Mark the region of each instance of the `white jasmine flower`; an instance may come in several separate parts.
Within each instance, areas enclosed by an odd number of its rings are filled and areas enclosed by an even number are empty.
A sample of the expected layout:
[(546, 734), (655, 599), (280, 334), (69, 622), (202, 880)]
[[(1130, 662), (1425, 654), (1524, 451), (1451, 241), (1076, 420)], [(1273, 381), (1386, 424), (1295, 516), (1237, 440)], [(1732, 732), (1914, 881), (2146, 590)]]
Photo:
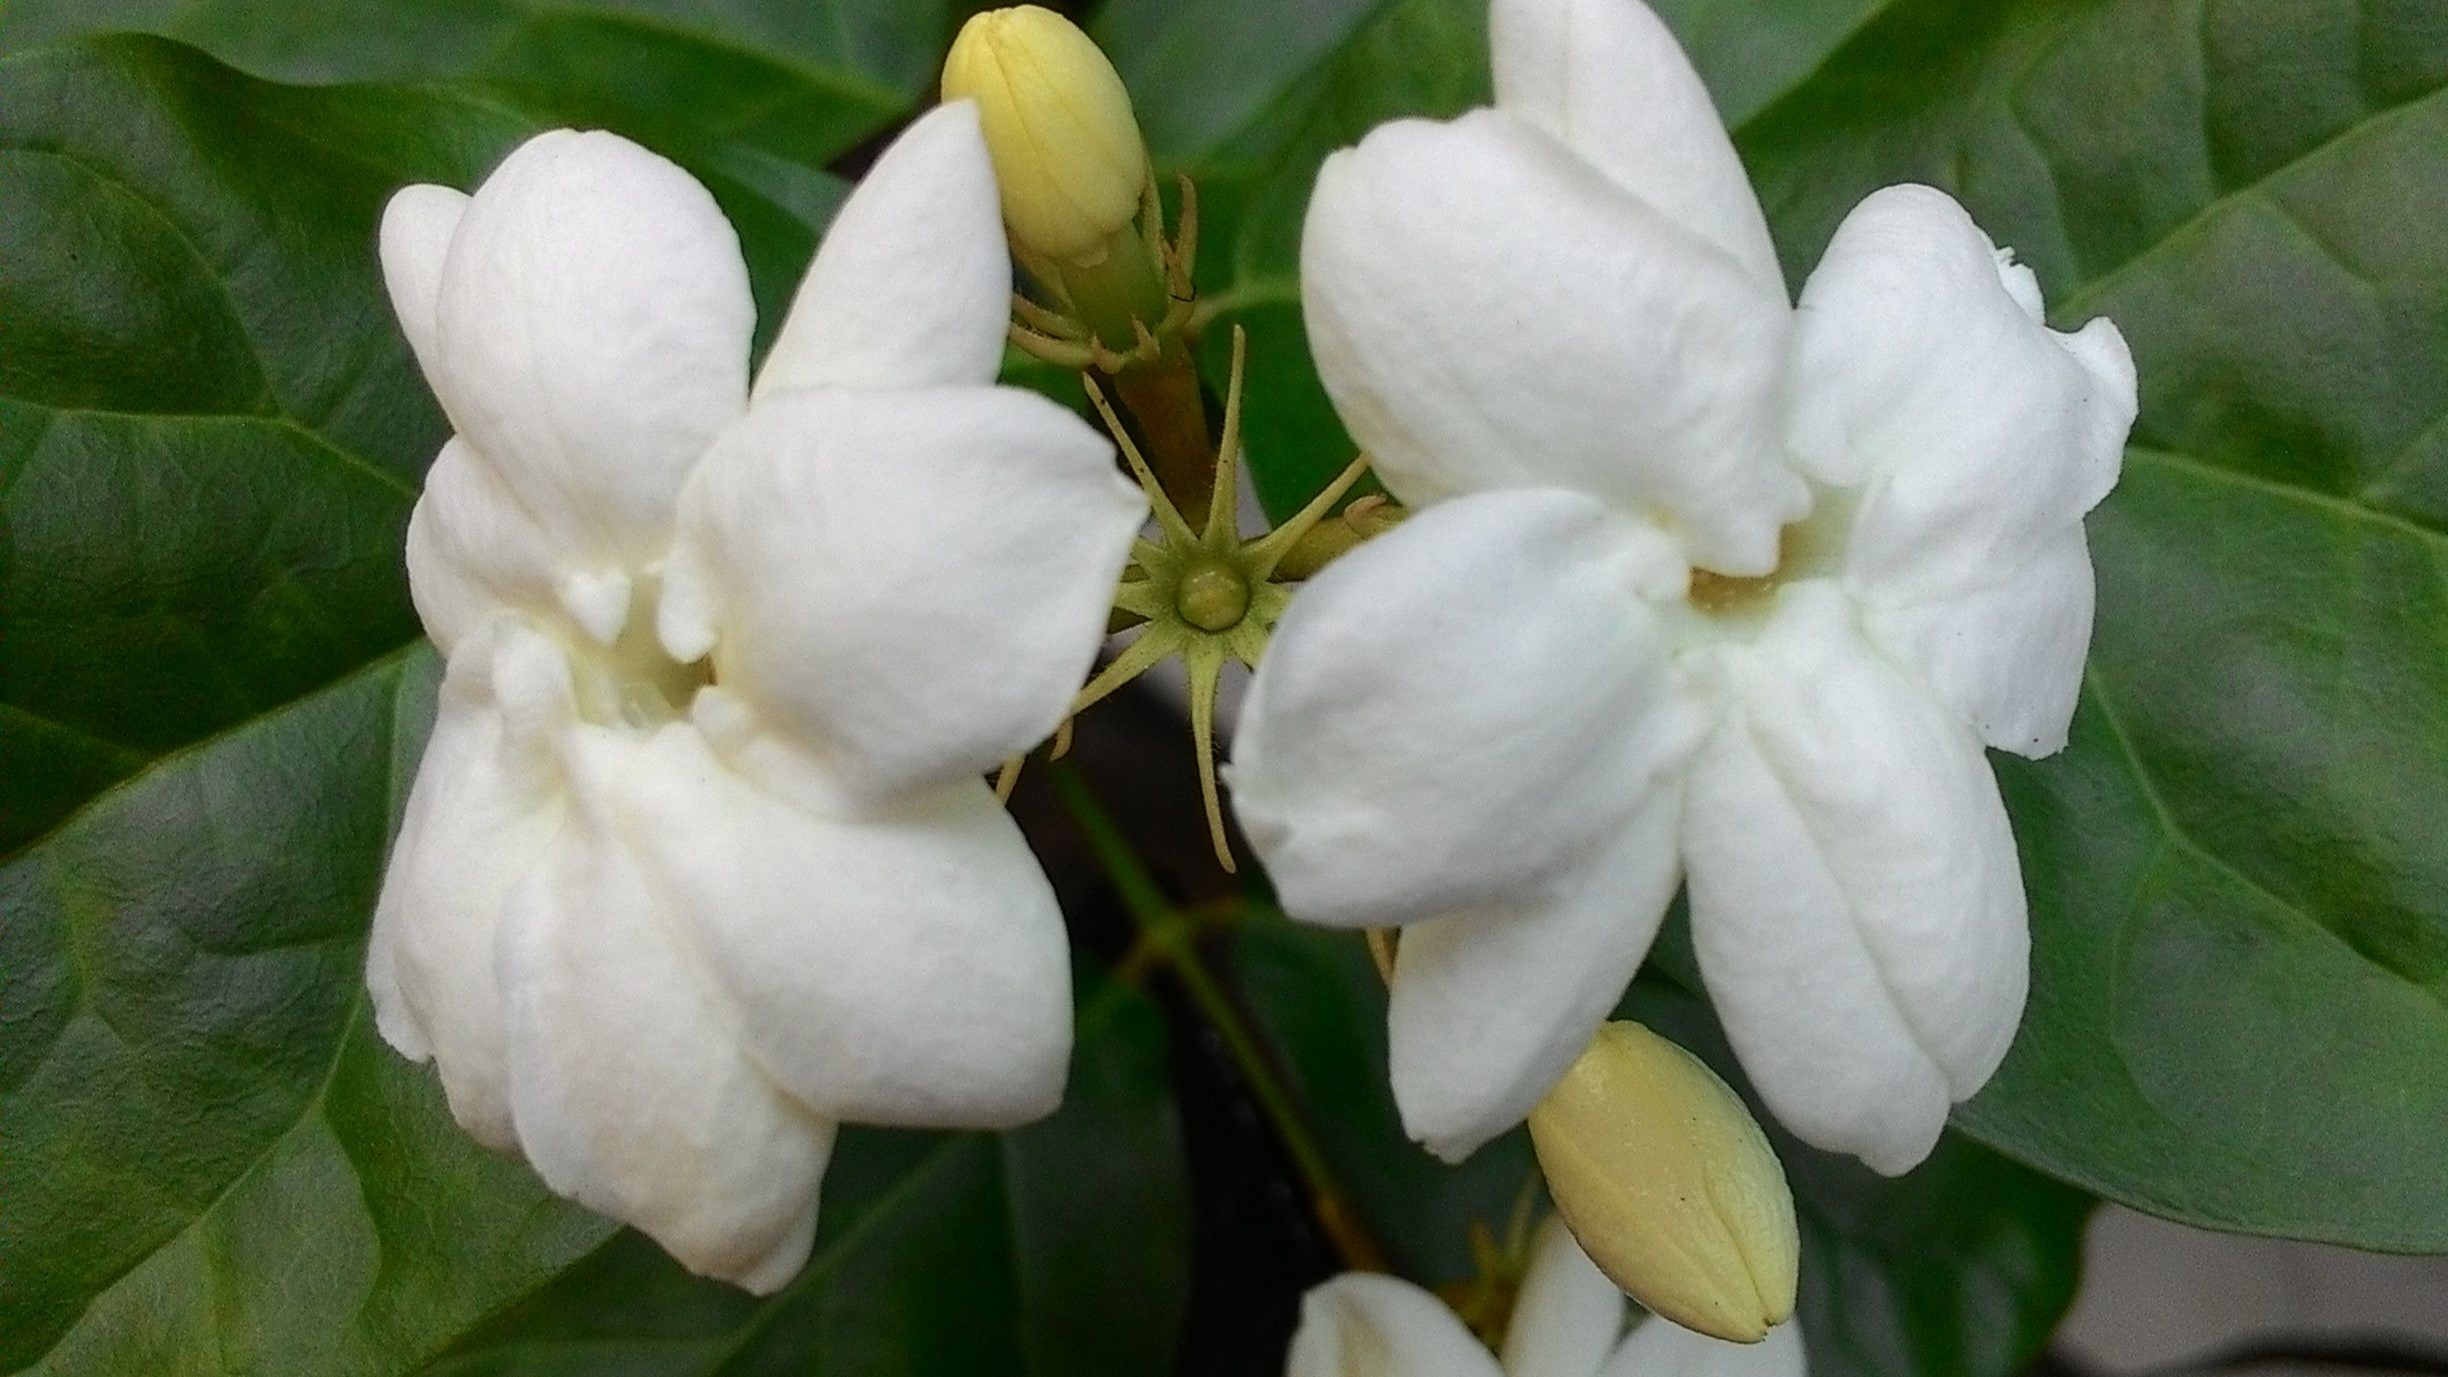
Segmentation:
[(1496, 105), (1445, 123), (1393, 122), (1327, 162), (1310, 208), (1303, 251), (1305, 318), (1326, 386), (1390, 489), (1421, 514), (1324, 571), (1285, 618), (1246, 701), (1232, 776), (1241, 820), (1295, 915), (1349, 927), (1403, 924), (1391, 1006), (1392, 1082), (1411, 1133), (1452, 1159), (1519, 1121), (1573, 1061), (1622, 992), (1684, 877), (1701, 970), (1738, 1055), (1771, 1109), (1800, 1136), (1893, 1174), (1926, 1156), (1950, 1109), (1988, 1079), (2011, 1041), (2027, 991), (2027, 915), (2011, 832), (1981, 745), (2041, 757), (2063, 745), (2087, 647), (2094, 592), (2081, 518), (2114, 485), (2136, 398), (2130, 355), (2105, 319), (2068, 336), (2044, 327), (2037, 284), (1938, 190), (1890, 187), (1856, 208), (1790, 308), (1760, 210), (1700, 83), (1661, 22), (1634, 0), (1495, 0)]
[(1498, 1355), (1492, 1354), (1439, 1299), (1411, 1283), (1388, 1275), (1348, 1272), (1309, 1291), (1290, 1349), (1286, 1377), (1805, 1377), (1806, 1363), (1798, 1325), (1787, 1321), (1756, 1344), (1725, 1343), (1651, 1316), (1625, 1334), (1627, 1308), (1623, 1296), (1586, 1257), (1557, 1217), (1542, 1224)]
[(436, 724), (409, 801), (375, 920), (367, 973), (382, 1033), (406, 1055), (437, 1062), (455, 1117), (485, 1143), (524, 1154), (551, 1187), (646, 1231), (691, 1268), (767, 1292), (803, 1265), (837, 1122), (1000, 1127), (1046, 1114), (1061, 1096), (1072, 1030), (1065, 931), (1044, 875), (979, 776), (1055, 727), (1102, 640), (1108, 600), (1146, 506), (1089, 427), (1043, 398), (996, 386), (1010, 285), (995, 189), (973, 107), (963, 102), (914, 124), (840, 211), (749, 398), (752, 303), (736, 237), (705, 190), (672, 164), (608, 133), (548, 132), (517, 149), (472, 197), (431, 185), (399, 192), (383, 220), (382, 260), (402, 326), (457, 432), (435, 462), (409, 528), (408, 564), (417, 607), (448, 664)]

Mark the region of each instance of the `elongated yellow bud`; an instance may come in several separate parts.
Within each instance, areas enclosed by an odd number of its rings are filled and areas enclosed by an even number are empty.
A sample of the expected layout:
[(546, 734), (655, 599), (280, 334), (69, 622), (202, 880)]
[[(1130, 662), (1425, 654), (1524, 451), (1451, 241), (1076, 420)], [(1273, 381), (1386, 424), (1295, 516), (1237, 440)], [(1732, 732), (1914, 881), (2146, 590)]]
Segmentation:
[(1148, 158), (1126, 89), (1111, 63), (1088, 36), (1064, 17), (1036, 5), (981, 12), (966, 23), (951, 48), (942, 77), (944, 99), (975, 99), (1000, 188), (1005, 221), (1015, 241), (1031, 252), (1066, 263), (1098, 260), (1137, 214), (1148, 177)]
[(1797, 1287), (1798, 1239), (1792, 1196), (1780, 1164), (1760, 1128), (1738, 1096), (1697, 1057), (1637, 1023), (1607, 1023), (1559, 1085), (1529, 1116), (1533, 1142), (1557, 1208), (1584, 1249), (1609, 1278), (1648, 1309), (1689, 1329), (1737, 1342), (1756, 1342), (1793, 1311)]

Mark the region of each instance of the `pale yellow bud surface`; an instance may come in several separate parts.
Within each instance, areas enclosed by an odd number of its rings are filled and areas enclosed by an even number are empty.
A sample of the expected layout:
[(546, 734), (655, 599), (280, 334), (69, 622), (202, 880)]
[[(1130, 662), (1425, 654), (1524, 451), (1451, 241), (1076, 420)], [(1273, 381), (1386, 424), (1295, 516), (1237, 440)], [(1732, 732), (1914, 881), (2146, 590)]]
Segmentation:
[(951, 48), (942, 77), (944, 100), (974, 99), (999, 183), (1004, 217), (1014, 240), (1032, 252), (1069, 263), (1094, 258), (1136, 216), (1148, 174), (1146, 152), (1124, 84), (1107, 58), (1088, 36), (1064, 17), (1036, 5), (981, 12), (966, 23)]
[(1760, 1128), (1738, 1096), (1697, 1057), (1637, 1023), (1607, 1023), (1559, 1085), (1529, 1116), (1534, 1145), (1556, 1206), (1582, 1247), (1608, 1277), (1646, 1308), (1683, 1326), (1730, 1341), (1755, 1342), (1792, 1313), (1797, 1289), (1798, 1237), (1792, 1197), (1780, 1164)]

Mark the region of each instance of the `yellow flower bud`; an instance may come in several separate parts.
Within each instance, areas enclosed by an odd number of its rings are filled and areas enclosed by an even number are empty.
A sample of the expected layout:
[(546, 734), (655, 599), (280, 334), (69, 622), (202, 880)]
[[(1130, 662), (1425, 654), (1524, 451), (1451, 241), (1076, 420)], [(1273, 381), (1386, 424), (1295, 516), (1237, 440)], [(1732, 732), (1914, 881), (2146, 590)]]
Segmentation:
[(1557, 1208), (1584, 1249), (1610, 1279), (1649, 1310), (1690, 1329), (1731, 1341), (1755, 1342), (1792, 1313), (1797, 1289), (1798, 1237), (1792, 1196), (1780, 1164), (1760, 1128), (1738, 1096), (1697, 1057), (1637, 1023), (1607, 1023), (1558, 1086), (1529, 1116), (1533, 1143)]
[(975, 100), (1000, 187), (1004, 216), (1014, 240), (1032, 252), (1069, 263), (1098, 258), (1117, 234), (1133, 222), (1149, 175), (1146, 152), (1123, 81), (1095, 43), (1068, 19), (1035, 5), (981, 12), (966, 23), (951, 48), (943, 73), (943, 98)]

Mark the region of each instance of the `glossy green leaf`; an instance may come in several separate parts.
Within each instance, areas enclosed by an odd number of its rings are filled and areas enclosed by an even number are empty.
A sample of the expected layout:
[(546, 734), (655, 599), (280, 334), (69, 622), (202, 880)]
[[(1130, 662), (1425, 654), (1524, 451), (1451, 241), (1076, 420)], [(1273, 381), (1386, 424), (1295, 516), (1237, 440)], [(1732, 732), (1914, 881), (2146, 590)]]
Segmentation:
[(607, 126), (670, 152), (720, 150), (732, 173), (754, 186), (768, 160), (816, 168), (910, 112), (930, 85), (950, 30), (952, 5), (937, 0), (467, 0), (10, 0), (0, 31), (0, 53), (113, 31), (146, 31), (188, 42), (254, 75), (287, 82), (478, 80), (515, 93), (521, 106), (553, 122)]
[[(1816, 1377), (2006, 1377), (2037, 1353), (2072, 1299), (2089, 1198), (1952, 1134), (1922, 1170), (1902, 1180), (1883, 1179), (1854, 1162), (1805, 1147), (1769, 1124), (1796, 1196), (1803, 1233), (1801, 1312)], [(1244, 996), (1284, 1063), (1344, 1184), (1359, 1200), (1363, 1220), (1402, 1273), (1435, 1284), (1470, 1279), (1468, 1230), (1475, 1221), (1501, 1237), (1535, 1171), (1525, 1134), (1516, 1130), (1457, 1167), (1445, 1167), (1404, 1137), (1385, 1077), (1385, 993), (1360, 941), (1351, 933), (1301, 927), (1271, 917), (1251, 919), (1231, 936), (1232, 968)], [(1661, 980), (1643, 980), (1624, 1010), (1695, 1050), (1740, 1089), (1745, 1083), (1704, 1003)]]

